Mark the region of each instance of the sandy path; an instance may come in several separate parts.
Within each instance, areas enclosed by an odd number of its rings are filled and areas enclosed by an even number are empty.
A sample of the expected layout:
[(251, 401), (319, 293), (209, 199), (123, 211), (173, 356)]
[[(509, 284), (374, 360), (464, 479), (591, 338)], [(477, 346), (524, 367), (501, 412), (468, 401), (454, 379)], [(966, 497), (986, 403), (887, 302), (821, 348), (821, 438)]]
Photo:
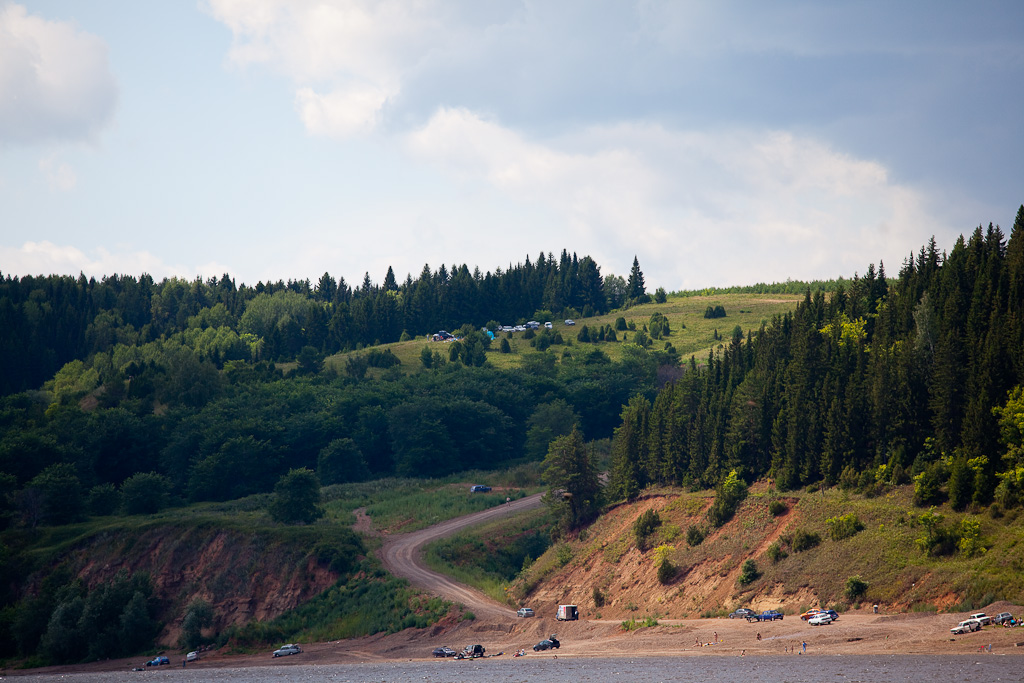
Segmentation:
[(467, 528), (539, 507), (541, 503), (542, 494), (535, 494), (509, 503), (440, 523), (419, 531), (386, 537), (380, 555), (383, 564), (392, 574), (409, 580), (412, 585), (463, 605), (479, 618), (496, 619), (515, 617), (515, 613), (512, 609), (493, 600), (476, 589), (458, 583), (448, 577), (433, 571), (423, 564), (422, 558), (423, 548), (426, 544), (452, 535)]

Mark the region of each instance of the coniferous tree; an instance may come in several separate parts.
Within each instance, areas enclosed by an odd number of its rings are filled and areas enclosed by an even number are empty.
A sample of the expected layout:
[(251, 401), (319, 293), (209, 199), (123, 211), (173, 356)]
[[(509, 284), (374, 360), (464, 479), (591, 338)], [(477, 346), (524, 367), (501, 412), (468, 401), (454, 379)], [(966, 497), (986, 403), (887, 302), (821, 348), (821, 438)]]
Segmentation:
[(645, 300), (646, 292), (644, 277), (640, 269), (638, 258), (634, 255), (634, 260), (626, 286), (627, 298), (631, 300)]

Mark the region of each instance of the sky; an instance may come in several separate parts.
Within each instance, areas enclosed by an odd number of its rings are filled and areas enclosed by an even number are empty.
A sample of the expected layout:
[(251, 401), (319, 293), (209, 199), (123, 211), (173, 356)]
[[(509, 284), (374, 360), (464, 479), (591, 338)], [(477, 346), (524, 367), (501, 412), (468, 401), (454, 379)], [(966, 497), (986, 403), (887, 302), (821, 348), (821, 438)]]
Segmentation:
[(636, 255), (649, 288), (684, 289), (851, 276), (883, 261), (890, 276), (933, 235), (943, 250), (979, 225), (999, 224), (1008, 237), (1024, 192), (1024, 1), (815, 1), (389, 0), (151, 0), (0, 0), (0, 275), (141, 275), (206, 279), (228, 273), (238, 284), (332, 276), (381, 283), (390, 265), (398, 277), (460, 263), (486, 272), (563, 250), (593, 257), (605, 274), (627, 275)]

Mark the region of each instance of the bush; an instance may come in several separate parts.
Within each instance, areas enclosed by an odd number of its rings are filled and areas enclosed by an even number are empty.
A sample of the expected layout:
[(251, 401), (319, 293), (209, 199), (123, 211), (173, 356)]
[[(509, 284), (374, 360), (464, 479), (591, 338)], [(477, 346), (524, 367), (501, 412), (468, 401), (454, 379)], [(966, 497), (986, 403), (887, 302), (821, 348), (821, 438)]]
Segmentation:
[(560, 567), (569, 563), (572, 559), (572, 550), (568, 543), (561, 543), (556, 550), (556, 559)]
[(742, 566), (741, 574), (738, 580), (741, 585), (748, 585), (760, 577), (760, 573), (753, 559), (747, 559)]
[(637, 546), (641, 550), (647, 550), (649, 538), (653, 533), (662, 523), (660, 517), (656, 511), (652, 510), (647, 510), (634, 522), (633, 529)]
[(858, 575), (848, 578), (845, 587), (845, 594), (848, 600), (853, 601), (863, 598), (866, 594), (869, 585)]
[(801, 552), (815, 547), (820, 544), (820, 537), (818, 533), (814, 532), (810, 532), (799, 529), (795, 531), (791, 545), (794, 552)]
[(91, 514), (98, 516), (105, 516), (114, 514), (121, 506), (121, 495), (112, 483), (104, 483), (93, 487), (90, 491), (88, 497), (88, 508)]
[(656, 289), (654, 297), (655, 302), (659, 304), (664, 304), (667, 300), (667, 294), (663, 286)]
[(709, 522), (716, 527), (720, 527), (730, 520), (733, 516), (740, 503), (747, 496), (747, 488), (745, 484), (737, 475), (734, 469), (716, 489), (716, 497), (708, 513)]
[(314, 472), (305, 468), (291, 470), (275, 484), (274, 498), (269, 511), (272, 518), (276, 521), (286, 523), (301, 523), (308, 524), (325, 515), (320, 504), (320, 484)]
[(768, 510), (771, 515), (776, 517), (781, 515), (788, 511), (788, 507), (785, 502), (778, 500), (774, 500), (769, 503)]
[(830, 535), (833, 541), (839, 541), (854, 536), (865, 528), (856, 515), (852, 513), (838, 517), (825, 519), (829, 530)]
[(691, 525), (687, 531), (687, 544), (692, 547), (700, 545), (704, 540), (706, 535), (703, 530), (695, 525)]
[(768, 548), (766, 554), (773, 563), (776, 563), (789, 556), (782, 547), (780, 543), (774, 541)]
[(121, 484), (121, 494), (125, 513), (130, 515), (143, 514), (152, 514), (160, 511), (167, 505), (168, 493), (172, 484), (167, 478), (154, 472), (134, 474)]
[(614, 326), (615, 326), (615, 330), (620, 331), (627, 331), (627, 324), (623, 316), (621, 316), (616, 318)]
[(666, 558), (658, 565), (657, 575), (659, 582), (664, 585), (668, 584), (674, 579), (677, 572), (676, 566)]
[(605, 594), (601, 591), (599, 587), (594, 586), (592, 590), (592, 596), (595, 608), (599, 608), (603, 607), (606, 603), (606, 598)]

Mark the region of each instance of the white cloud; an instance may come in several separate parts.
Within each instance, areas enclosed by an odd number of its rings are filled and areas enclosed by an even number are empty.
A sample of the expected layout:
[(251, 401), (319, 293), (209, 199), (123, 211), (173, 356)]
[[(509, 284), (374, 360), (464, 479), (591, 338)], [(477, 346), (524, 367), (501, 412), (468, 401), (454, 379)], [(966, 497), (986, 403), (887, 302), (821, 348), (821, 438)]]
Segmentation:
[(22, 5), (10, 4), (0, 8), (0, 142), (32, 143), (42, 140), (80, 140), (93, 138), (111, 119), (117, 99), (117, 84), (109, 68), (106, 44), (96, 36), (80, 31), (70, 23), (46, 20), (28, 13)]
[(20, 247), (0, 245), (0, 261), (3, 265), (3, 275), (22, 276), (26, 275), (53, 274), (77, 275), (82, 272), (88, 277), (99, 278), (117, 273), (135, 275), (147, 273), (157, 279), (176, 276), (188, 276), (213, 277), (232, 271), (229, 267), (217, 262), (193, 265), (169, 264), (147, 251), (135, 251), (123, 248), (112, 250), (102, 247), (93, 248), (87, 252), (71, 245), (58, 245), (48, 241), (30, 242), (23, 243)]
[(54, 155), (49, 155), (39, 160), (39, 167), (45, 176), (51, 189), (66, 192), (74, 189), (77, 184), (77, 175), (72, 167), (65, 162), (58, 161)]
[(314, 3), (285, 0), (210, 0), (208, 9), (212, 16), (229, 27), (233, 34), (233, 44), (228, 58), (239, 67), (262, 65), (284, 74), (296, 84), (296, 107), (304, 124), (311, 134), (341, 137), (372, 129), (377, 123), (388, 100), (400, 93), (402, 80), (430, 50), (446, 44), (451, 32), (444, 22), (445, 10), (431, 2), (405, 2), (341, 0)]
[(924, 198), (912, 189), (892, 183), (883, 165), (837, 152), (821, 142), (787, 133), (739, 130), (695, 133), (636, 123), (593, 128), (551, 140), (535, 141), (465, 109), (441, 109), (406, 141), (411, 154), (440, 167), (469, 186), (482, 182), (519, 202), (543, 205), (575, 233), (566, 242), (582, 253), (592, 253), (600, 263), (622, 263), (624, 254), (638, 253), (648, 278), (670, 289), (783, 279), (846, 276), (882, 259), (894, 266), (935, 232), (937, 223), (924, 208)]

